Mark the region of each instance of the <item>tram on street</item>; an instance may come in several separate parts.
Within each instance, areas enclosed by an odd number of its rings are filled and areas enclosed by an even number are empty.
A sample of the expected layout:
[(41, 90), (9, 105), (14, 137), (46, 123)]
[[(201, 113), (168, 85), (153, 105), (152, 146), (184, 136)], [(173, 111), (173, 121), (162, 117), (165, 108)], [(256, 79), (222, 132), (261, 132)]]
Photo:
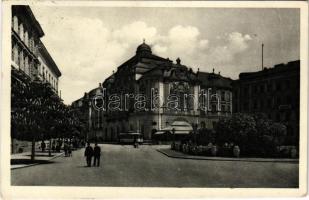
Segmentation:
[(119, 136), (119, 143), (122, 144), (134, 144), (136, 142), (140, 144), (144, 143), (143, 142), (143, 138), (142, 134), (137, 132), (132, 132), (131, 131), (124, 133), (120, 133)]

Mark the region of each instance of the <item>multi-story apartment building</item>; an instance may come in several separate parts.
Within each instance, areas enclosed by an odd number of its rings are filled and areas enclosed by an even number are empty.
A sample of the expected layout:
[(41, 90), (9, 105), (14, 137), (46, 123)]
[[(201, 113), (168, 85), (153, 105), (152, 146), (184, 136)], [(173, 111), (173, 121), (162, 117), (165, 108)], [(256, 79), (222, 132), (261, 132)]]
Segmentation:
[(255, 113), (255, 112), (264, 113), (268, 116), (268, 118), (276, 122), (283, 122), (287, 127), (288, 140), (287, 143), (298, 144), (299, 134), (299, 112), (300, 90), (300, 60), (296, 61), (292, 61), (286, 64), (280, 64), (276, 65), (272, 68), (265, 68), (261, 71), (248, 73), (240, 73), (239, 77), (240, 78), (233, 83), (233, 92), (234, 96), (233, 107), (234, 112)]
[[(16, 89), (12, 91), (11, 98), (13, 102), (11, 109), (13, 113), (20, 103), (15, 101), (14, 95), (20, 91), (20, 85), (30, 87), (28, 83), (35, 81), (48, 82), (47, 86), (53, 90), (57, 99), (58, 90), (59, 78), (62, 75), (57, 66), (44, 45), (39, 39), (45, 35), (39, 23), (35, 17), (29, 6), (23, 5), (14, 5), (12, 9), (11, 38), (11, 86)], [(24, 136), (30, 132), (23, 132), (22, 128), (17, 131), (16, 132), (12, 124), (12, 149), (12, 153), (18, 152), (22, 148), (30, 148), (29, 144), (25, 141), (18, 141), (23, 140)], [(22, 119), (12, 119), (10, 123), (15, 124), (21, 121), (26, 121)]]
[(11, 33), (12, 57), (12, 72), (13, 78), (28, 78), (32, 80), (38, 76), (38, 68), (39, 64), (38, 55), (39, 51), (38, 50), (40, 41), (40, 37), (44, 36), (44, 33), (40, 25), (34, 16), (29, 6), (21, 6), (12, 6), (12, 24), (11, 22), (12, 29)]
[(49, 83), (55, 93), (58, 93), (58, 90), (59, 78), (61, 75), (61, 73), (53, 59), (50, 55), (45, 46), (42, 42), (40, 42), (39, 51), (38, 57), (40, 64), (38, 67), (38, 76), (40, 80), (45, 82)]

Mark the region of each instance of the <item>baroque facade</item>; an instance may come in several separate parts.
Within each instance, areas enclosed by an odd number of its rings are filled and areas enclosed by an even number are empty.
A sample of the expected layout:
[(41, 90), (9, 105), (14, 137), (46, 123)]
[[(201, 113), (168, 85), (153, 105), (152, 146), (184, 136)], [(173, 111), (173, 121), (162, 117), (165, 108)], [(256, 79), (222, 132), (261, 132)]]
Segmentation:
[[(182, 64), (179, 58), (174, 62), (167, 58), (163, 58), (152, 53), (151, 47), (144, 42), (137, 47), (136, 54), (117, 68), (117, 71), (110, 76), (97, 88), (84, 95), (84, 97), (72, 103), (73, 107), (77, 107), (84, 108), (84, 113), (88, 118), (89, 138), (97, 137), (104, 141), (118, 141), (119, 134), (131, 131), (141, 133), (143, 137), (144, 141), (150, 141), (155, 133), (163, 129), (176, 122), (184, 122), (191, 125), (212, 129), (220, 117), (225, 117), (231, 115), (232, 111), (232, 80), (214, 72), (195, 72), (187, 66)], [(103, 110), (98, 109), (95, 105), (99, 99), (95, 97), (102, 94), (104, 103)], [(143, 105), (143, 110), (137, 107)]]
[(272, 68), (265, 68), (261, 71), (248, 73), (240, 73), (238, 80), (234, 81), (233, 86), (233, 92), (234, 96), (233, 107), (234, 112), (253, 113), (257, 112), (266, 114), (268, 118), (276, 122), (281, 122), (287, 126), (287, 143), (298, 144), (299, 138), (299, 113), (300, 91), (300, 60), (292, 61), (286, 64), (280, 64), (276, 65)]

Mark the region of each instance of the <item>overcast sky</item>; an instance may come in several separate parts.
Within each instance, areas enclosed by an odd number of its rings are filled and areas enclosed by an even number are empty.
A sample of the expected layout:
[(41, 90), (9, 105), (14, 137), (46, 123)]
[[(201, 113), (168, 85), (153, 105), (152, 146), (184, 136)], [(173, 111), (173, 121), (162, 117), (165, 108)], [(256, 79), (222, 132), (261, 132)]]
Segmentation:
[(299, 9), (234, 9), (212, 8), (111, 8), (89, 7), (85, 8), (79, 7), (41, 7), (31, 7), (45, 34), (42, 40), (57, 64), (62, 73), (59, 86), (62, 91), (62, 97), (67, 104), (81, 97), (86, 92), (94, 88), (107, 77), (121, 64), (135, 54), (136, 48), (145, 37), (146, 43), (152, 46), (153, 53), (160, 56), (174, 60), (180, 56), (182, 63), (196, 70), (198, 67), (202, 71), (211, 72), (214, 67), (216, 72), (221, 71), (221, 75), (237, 79), (240, 72), (256, 71), (261, 69), (261, 44), (264, 43), (264, 65), (270, 67), (275, 64), (300, 59), (300, 43), (299, 38), (300, 30)]

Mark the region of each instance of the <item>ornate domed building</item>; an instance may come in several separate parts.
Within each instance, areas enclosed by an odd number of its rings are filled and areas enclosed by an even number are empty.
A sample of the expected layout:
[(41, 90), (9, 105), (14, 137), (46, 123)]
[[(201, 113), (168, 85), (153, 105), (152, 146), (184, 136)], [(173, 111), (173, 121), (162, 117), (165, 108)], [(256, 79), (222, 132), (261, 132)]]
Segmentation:
[[(175, 134), (189, 134), (193, 127), (188, 127), (188, 124), (212, 129), (219, 118), (227, 116), (231, 114), (232, 106), (232, 96), (231, 79), (223, 77), (219, 74), (203, 72), (199, 71), (195, 72), (187, 66), (182, 64), (179, 57), (175, 63), (169, 59), (158, 56), (153, 54), (150, 46), (144, 42), (137, 47), (136, 54), (121, 65), (117, 69), (113, 74), (104, 81), (102, 85), (105, 91), (104, 96), (105, 102), (104, 112), (90, 112), (94, 115), (97, 113), (102, 116), (91, 116), (96, 122), (89, 122), (92, 127), (103, 127), (98, 130), (90, 127), (92, 133), (89, 137), (96, 137), (104, 141), (118, 141), (120, 133), (135, 132), (141, 133), (144, 141), (148, 141), (152, 140), (154, 135), (166, 130), (174, 124), (178, 124)], [(179, 124), (184, 126), (183, 131)]]
[(150, 46), (145, 43), (145, 39), (142, 44), (137, 47), (136, 54), (139, 55), (152, 54), (152, 51)]

